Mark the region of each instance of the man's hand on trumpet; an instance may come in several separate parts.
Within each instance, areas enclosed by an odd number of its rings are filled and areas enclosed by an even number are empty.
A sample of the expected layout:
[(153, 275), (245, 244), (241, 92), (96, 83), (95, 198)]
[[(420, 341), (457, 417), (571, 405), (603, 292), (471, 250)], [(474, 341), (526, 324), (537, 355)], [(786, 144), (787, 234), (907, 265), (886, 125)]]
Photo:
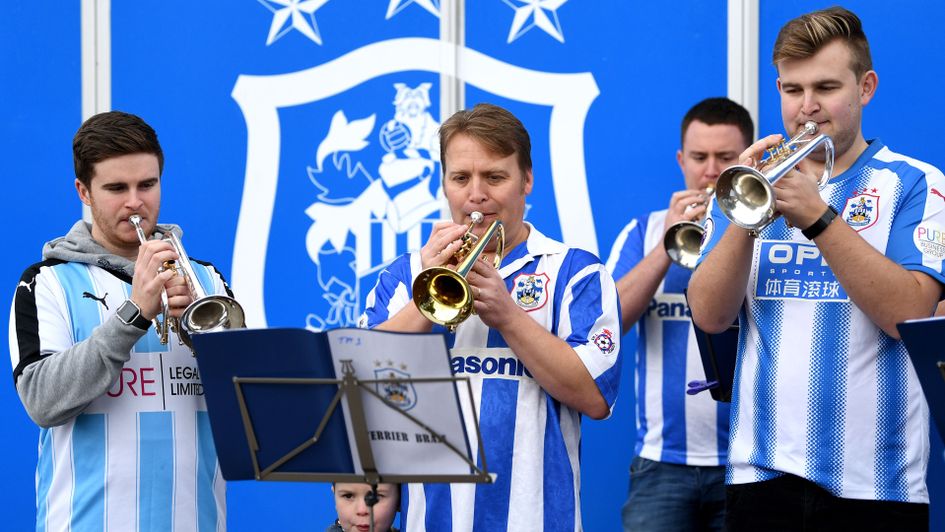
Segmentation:
[(142, 315), (150, 321), (163, 311), (162, 292), (166, 284), (178, 275), (172, 269), (164, 269), (164, 262), (178, 259), (177, 254), (170, 243), (160, 240), (150, 240), (140, 245), (135, 265), (132, 288), (131, 300), (138, 306)]
[(679, 222), (688, 221), (692, 221), (697, 222), (703, 218), (706, 212), (709, 197), (704, 190), (688, 190), (677, 191), (672, 195), (666, 216), (664, 226), (667, 229)]
[(782, 214), (789, 225), (802, 229), (808, 228), (816, 222), (828, 207), (820, 195), (816, 177), (801, 171), (795, 168), (774, 183), (773, 187), (775, 191), (775, 208)]
[(491, 328), (499, 330), (511, 322), (512, 314), (523, 312), (514, 302), (504, 281), (491, 261), (477, 260), (467, 275), (466, 280), (470, 285), (474, 300), (473, 307), (484, 324)]
[(167, 293), (169, 314), (174, 318), (180, 318), (186, 309), (193, 301), (192, 293), (186, 278), (182, 275), (175, 275), (170, 280), (165, 283), (164, 287)]
[(467, 229), (467, 225), (461, 225), (448, 221), (442, 221), (434, 224), (431, 234), (426, 243), (420, 250), (421, 265), (422, 269), (437, 266), (455, 266), (456, 262), (452, 256), (462, 247), (462, 237)]

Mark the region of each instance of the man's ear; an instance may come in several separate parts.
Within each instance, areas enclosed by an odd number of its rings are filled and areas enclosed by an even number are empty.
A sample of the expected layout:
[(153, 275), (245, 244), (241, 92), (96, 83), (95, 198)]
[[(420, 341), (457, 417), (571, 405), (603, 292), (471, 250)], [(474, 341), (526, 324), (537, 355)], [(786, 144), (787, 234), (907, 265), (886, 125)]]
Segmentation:
[(90, 192), (87, 186), (86, 186), (78, 179), (75, 180), (75, 185), (80, 201), (87, 206), (91, 204)]
[(878, 76), (876, 72), (871, 70), (863, 74), (859, 84), (860, 94), (860, 102), (862, 106), (866, 106), (875, 94), (878, 86)]

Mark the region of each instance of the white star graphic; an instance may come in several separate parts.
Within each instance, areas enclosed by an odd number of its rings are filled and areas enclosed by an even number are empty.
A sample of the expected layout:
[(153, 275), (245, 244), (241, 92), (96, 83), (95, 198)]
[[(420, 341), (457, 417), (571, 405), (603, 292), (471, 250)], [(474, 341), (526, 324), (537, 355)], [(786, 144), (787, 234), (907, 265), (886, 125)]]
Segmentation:
[(507, 43), (511, 43), (532, 28), (536, 26), (563, 44), (564, 38), (556, 12), (567, 0), (513, 0), (521, 5), (517, 5), (511, 0), (503, 0), (508, 6), (514, 9), (515, 13), (508, 37)]
[(415, 3), (429, 12), (438, 18), (440, 15), (440, 0), (390, 0), (386, 15), (386, 20), (390, 19), (408, 6)]
[[(266, 44), (268, 46), (285, 35), (294, 28), (317, 44), (322, 45), (321, 37), (313, 14), (329, 0), (259, 0), (259, 2), (273, 13), (273, 18)], [(287, 25), (291, 18), (291, 24)], [(308, 19), (304, 16), (308, 14)]]

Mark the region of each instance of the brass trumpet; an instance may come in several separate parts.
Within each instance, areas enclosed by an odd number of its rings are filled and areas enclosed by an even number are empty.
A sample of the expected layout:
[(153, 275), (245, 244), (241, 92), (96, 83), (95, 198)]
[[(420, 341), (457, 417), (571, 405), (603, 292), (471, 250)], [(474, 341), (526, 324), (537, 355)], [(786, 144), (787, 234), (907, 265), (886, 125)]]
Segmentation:
[(821, 190), (830, 179), (834, 161), (834, 146), (831, 138), (823, 134), (817, 135), (818, 128), (815, 122), (809, 120), (795, 137), (767, 150), (769, 156), (756, 168), (743, 165), (735, 165), (723, 171), (716, 184), (717, 200), (722, 211), (735, 225), (751, 231), (755, 234), (775, 220), (780, 214), (776, 212), (773, 184), (790, 171), (801, 161), (822, 145), (825, 152), (825, 161), (823, 173), (817, 185)]
[[(691, 221), (681, 221), (673, 224), (665, 231), (663, 243), (667, 254), (673, 262), (687, 269), (694, 269), (705, 241), (711, 237), (711, 232), (707, 230), (705, 224), (706, 216), (703, 216), (699, 222)], [(715, 191), (714, 186), (709, 186), (704, 190), (707, 197), (705, 204), (708, 205)], [(693, 208), (701, 204), (695, 203), (688, 207)]]
[[(170, 316), (166, 290), (162, 289), (162, 306), (163, 321), (155, 317), (153, 322), (161, 344), (167, 344), (169, 331), (173, 330), (177, 333), (180, 343), (193, 350), (192, 339), (193, 334), (245, 327), (245, 314), (240, 304), (234, 299), (225, 295), (208, 295), (200, 284), (188, 255), (186, 253), (179, 238), (171, 232), (167, 232), (164, 237), (173, 247), (179, 258), (175, 261), (165, 261), (163, 269), (173, 269), (176, 274), (184, 277), (193, 300), (184, 311), (179, 320)], [(137, 215), (131, 215), (128, 220), (135, 228), (139, 241), (143, 244), (148, 240), (140, 224), (141, 218)]]
[(505, 233), (503, 224), (498, 220), (493, 221), (480, 238), (472, 233), (473, 226), (483, 222), (483, 214), (474, 211), (470, 216), (472, 220), (462, 238), (463, 244), (454, 256), (459, 262), (455, 270), (442, 266), (429, 267), (420, 272), (413, 284), (413, 300), (420, 312), (430, 321), (445, 326), (452, 332), (473, 313), (473, 293), (465, 277), (493, 237), (497, 238), (494, 266), (499, 269), (504, 252)]

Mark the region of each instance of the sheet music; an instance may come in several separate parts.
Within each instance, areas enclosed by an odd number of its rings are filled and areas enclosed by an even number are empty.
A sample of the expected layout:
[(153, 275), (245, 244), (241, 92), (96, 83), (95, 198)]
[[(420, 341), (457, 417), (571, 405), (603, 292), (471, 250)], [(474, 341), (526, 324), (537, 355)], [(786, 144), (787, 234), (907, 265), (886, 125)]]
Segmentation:
[[(470, 447), (453, 382), (420, 383), (416, 382), (368, 383), (375, 392), (397, 408), (393, 409), (368, 392), (362, 393), (368, 433), (377, 469), (382, 474), (471, 474), (469, 465), (424, 429), (395, 410), (407, 412), (433, 429), (468, 457)], [(451, 377), (449, 356), (444, 337), (437, 334), (419, 335), (360, 329), (335, 329), (327, 332), (336, 373), (339, 379), (343, 376), (341, 360), (351, 359), (358, 380), (370, 380), (391, 378), (408, 379), (431, 377)], [(363, 473), (355, 442), (349, 430), (349, 441), (355, 460), (355, 472)], [(347, 399), (343, 399), (345, 421), (351, 426)]]

